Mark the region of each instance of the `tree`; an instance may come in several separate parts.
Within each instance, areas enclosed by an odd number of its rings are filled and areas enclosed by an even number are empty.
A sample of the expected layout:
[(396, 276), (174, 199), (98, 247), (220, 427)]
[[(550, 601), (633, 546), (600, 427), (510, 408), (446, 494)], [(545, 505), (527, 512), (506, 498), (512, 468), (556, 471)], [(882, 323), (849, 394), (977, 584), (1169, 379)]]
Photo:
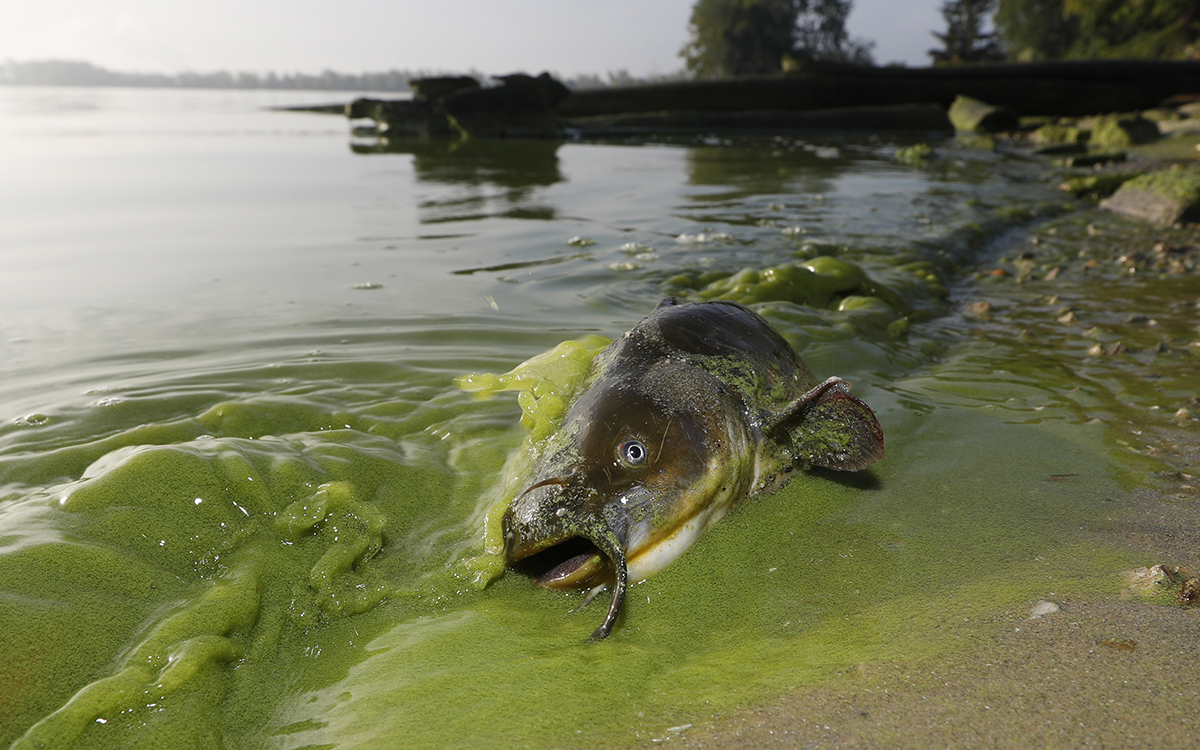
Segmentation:
[(798, 15), (796, 41), (793, 51), (795, 57), (817, 61), (844, 62), (868, 65), (872, 64), (871, 50), (875, 43), (860, 38), (850, 39), (845, 28), (845, 22), (852, 8), (852, 0), (810, 0), (807, 8)]
[(974, 62), (1003, 59), (1003, 54), (994, 33), (985, 33), (982, 29), (987, 16), (995, 10), (996, 0), (948, 0), (942, 4), (941, 12), (947, 24), (947, 31), (943, 33), (933, 32), (945, 47), (940, 50), (934, 49), (928, 51), (935, 63)]
[(851, 0), (696, 0), (689, 23), (689, 41), (681, 51), (689, 71), (700, 78), (774, 73), (780, 70), (785, 54), (815, 60), (870, 62), (870, 42), (849, 39), (845, 30), (845, 20), (852, 6)]
[(1110, 58), (1194, 59), (1200, 56), (1200, 0), (1000, 0), (995, 20), (1011, 59), (1023, 60), (1070, 58), (1083, 59)]
[(999, 6), (994, 17), (994, 22), (1009, 59), (1026, 62), (1062, 58), (1078, 36), (1078, 25), (1075, 19), (1064, 13), (1063, 0), (999, 0)]
[(1063, 0), (1064, 15), (1078, 24), (1078, 37), (1067, 53), (1069, 57), (1082, 58), (1194, 58), (1200, 56), (1200, 0)]

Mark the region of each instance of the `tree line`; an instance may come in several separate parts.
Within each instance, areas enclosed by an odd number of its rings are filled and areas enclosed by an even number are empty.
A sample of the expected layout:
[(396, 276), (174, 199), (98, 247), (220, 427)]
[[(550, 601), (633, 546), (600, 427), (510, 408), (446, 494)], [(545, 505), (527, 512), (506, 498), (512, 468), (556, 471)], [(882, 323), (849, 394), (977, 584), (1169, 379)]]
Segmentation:
[(422, 77), (422, 73), (399, 70), (358, 74), (345, 74), (327, 70), (318, 74), (288, 73), (284, 74), (216, 71), (206, 73), (188, 72), (173, 74), (117, 72), (82, 61), (49, 60), (24, 62), (8, 61), (0, 67), (0, 83), (12, 85), (49, 85), (147, 87), (331, 90), (382, 91), (409, 91), (409, 79)]
[[(1026, 62), (1065, 59), (1125, 58), (1152, 59), (1200, 59), (1200, 0), (945, 0), (941, 8), (946, 30), (931, 32), (942, 45), (928, 51), (935, 65), (1008, 60)], [(696, 0), (688, 25), (689, 40), (680, 53), (690, 74), (702, 78), (775, 73), (810, 61), (871, 64), (873, 42), (849, 37), (845, 25), (853, 0)]]
[[(935, 35), (944, 45), (929, 52), (937, 63), (1000, 60), (1027, 62), (1066, 59), (1200, 59), (1200, 0), (951, 0), (942, 5), (942, 14), (947, 24), (947, 31)], [(990, 19), (991, 30), (984, 29)]]
[[(945, 0), (941, 8), (946, 30), (931, 32), (941, 46), (928, 51), (934, 64), (1103, 58), (1200, 59), (1200, 0)], [(873, 41), (850, 37), (845, 26), (853, 0), (696, 0), (689, 20), (688, 41), (680, 52), (688, 72), (640, 79), (620, 70), (606, 76), (583, 75), (563, 81), (571, 88), (636, 85), (691, 76), (699, 78), (768, 74), (810, 63), (872, 64)], [(406, 92), (411, 79), (448, 74), (444, 72), (401, 70), (348, 74), (325, 70), (318, 74), (229, 72), (161, 74), (116, 72), (85, 62), (53, 60), (28, 62), (8, 62), (0, 66), (0, 85), (75, 85)], [(469, 73), (482, 80), (488, 77), (473, 70)]]

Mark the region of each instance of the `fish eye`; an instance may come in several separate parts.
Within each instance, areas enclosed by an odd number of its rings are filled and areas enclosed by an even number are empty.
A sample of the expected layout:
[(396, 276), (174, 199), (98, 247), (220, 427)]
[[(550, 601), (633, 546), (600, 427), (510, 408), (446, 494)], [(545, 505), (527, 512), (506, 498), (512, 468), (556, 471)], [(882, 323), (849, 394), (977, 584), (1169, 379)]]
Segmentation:
[(645, 445), (639, 440), (633, 439), (622, 442), (618, 448), (618, 458), (627, 465), (632, 466), (639, 466), (645, 463), (648, 457), (648, 451)]

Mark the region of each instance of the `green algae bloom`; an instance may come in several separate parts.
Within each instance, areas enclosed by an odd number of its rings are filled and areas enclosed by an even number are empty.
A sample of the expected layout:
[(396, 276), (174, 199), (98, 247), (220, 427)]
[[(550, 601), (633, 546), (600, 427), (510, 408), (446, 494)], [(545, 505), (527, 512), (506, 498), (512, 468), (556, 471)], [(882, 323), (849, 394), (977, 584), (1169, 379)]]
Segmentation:
[[(240, 341), (200, 338), (209, 351), (189, 356), (159, 329), (136, 329), (149, 343), (103, 342), (55, 372), (45, 363), (18, 388), (0, 433), (0, 746), (261, 748), (642, 747), (684, 725), (726, 717), (876, 664), (888, 669), (970, 652), (1042, 600), (1113, 599), (1128, 585), (1120, 573), (1162, 561), (1098, 533), (1124, 521), (1132, 493), (1175, 465), (1156, 430), (1195, 430), (1182, 405), (1195, 394), (1194, 274), (1179, 252), (1132, 275), (1119, 258), (1159, 240), (1117, 218), (1050, 201), (1036, 178), (1008, 184), (989, 154), (968, 155), (952, 142), (922, 170), (897, 169), (887, 145), (871, 153), (889, 181), (863, 198), (850, 155), (778, 155), (771, 149), (696, 148), (687, 181), (653, 218), (673, 234), (706, 231), (729, 241), (666, 249), (638, 275), (605, 271), (613, 256), (572, 257), (523, 285), (486, 271), (445, 278), (480, 305), (486, 320), (435, 307), (425, 318), (395, 313), (392, 281), (351, 321), (318, 316), (309, 329), (291, 308)], [(503, 576), (495, 515), (533, 441), (552, 433), (582, 373), (606, 338), (550, 347), (585, 330), (617, 335), (662, 295), (740, 295), (777, 328), (816, 371), (848, 373), (891, 437), (888, 458), (852, 481), (815, 474), (737, 508), (669, 569), (630, 590), (627, 617), (604, 644), (581, 644), (592, 617), (563, 615), (579, 598), (535, 589), (523, 577)], [(507, 213), (461, 245), (474, 258), (493, 257), (495, 239), (534, 214), (547, 237), (518, 232), (513, 244), (556, 246), (578, 229), (545, 220), (520, 186), (503, 190)], [(971, 282), (981, 252), (1032, 254), (1036, 275)], [(953, 314), (961, 298), (986, 294), (993, 314), (976, 321)], [(594, 222), (595, 249), (628, 241)], [(1178, 607), (1173, 592), (1158, 587), (1145, 606)], [(475, 180), (519, 171), (467, 163)], [(760, 219), (810, 230), (783, 236)], [(1133, 313), (1151, 313), (1159, 325), (1127, 323)], [(629, 162), (643, 164), (654, 149), (639, 148)], [(633, 236), (649, 243), (658, 237), (641, 225)], [(475, 399), (509, 389), (517, 398)], [(559, 217), (583, 212), (554, 202)], [(1067, 305), (1079, 323), (1059, 322)]]

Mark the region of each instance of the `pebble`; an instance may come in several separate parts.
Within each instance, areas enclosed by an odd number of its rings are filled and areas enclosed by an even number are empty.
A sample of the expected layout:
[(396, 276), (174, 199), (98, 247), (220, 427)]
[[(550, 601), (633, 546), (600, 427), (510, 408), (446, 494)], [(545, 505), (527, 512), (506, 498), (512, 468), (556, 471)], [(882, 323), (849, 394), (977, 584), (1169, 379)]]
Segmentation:
[(1060, 611), (1060, 606), (1053, 602), (1044, 600), (1036, 603), (1029, 614), (1028, 619), (1032, 620)]

